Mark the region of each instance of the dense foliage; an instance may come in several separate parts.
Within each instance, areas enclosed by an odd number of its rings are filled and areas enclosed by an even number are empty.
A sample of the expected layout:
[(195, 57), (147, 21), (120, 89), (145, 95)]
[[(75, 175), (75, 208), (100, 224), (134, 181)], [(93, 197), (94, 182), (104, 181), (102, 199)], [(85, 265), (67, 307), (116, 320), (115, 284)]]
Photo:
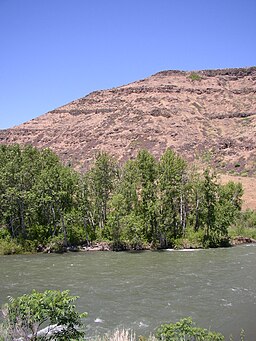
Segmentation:
[(240, 184), (230, 183), (223, 185), (219, 184), (215, 175), (207, 169), (203, 174), (190, 169), (184, 160), (168, 148), (160, 159), (156, 160), (148, 151), (142, 149), (134, 160), (129, 160), (121, 167), (107, 154), (102, 152), (97, 155), (94, 163), (89, 171), (81, 175), (68, 166), (64, 166), (55, 154), (48, 149), (40, 151), (30, 146), (22, 148), (18, 145), (6, 146), (1, 144), (0, 149), (0, 252), (4, 253), (19, 252), (23, 249), (30, 250), (46, 245), (57, 251), (68, 245), (89, 244), (96, 240), (107, 240), (112, 242), (114, 249), (129, 247), (140, 248), (144, 245), (155, 247), (181, 246), (189, 240), (194, 240), (194, 244), (206, 247), (214, 247), (228, 244), (228, 229), (241, 209), (242, 188)]
[(222, 334), (211, 331), (203, 328), (197, 327), (191, 318), (185, 318), (180, 320), (180, 321), (176, 323), (164, 324), (159, 327), (156, 332), (156, 336), (159, 341), (224, 341), (224, 337)]
[(32, 293), (23, 295), (17, 298), (9, 298), (10, 302), (4, 305), (2, 312), (4, 316), (4, 329), (7, 333), (5, 340), (17, 340), (19, 337), (22, 340), (66, 340), (76, 340), (85, 334), (77, 328), (82, 327), (81, 318), (86, 317), (87, 313), (79, 314), (76, 310), (76, 306), (72, 303), (78, 298), (75, 296), (70, 296), (68, 291), (63, 291), (47, 290), (44, 292), (38, 292), (34, 290)]

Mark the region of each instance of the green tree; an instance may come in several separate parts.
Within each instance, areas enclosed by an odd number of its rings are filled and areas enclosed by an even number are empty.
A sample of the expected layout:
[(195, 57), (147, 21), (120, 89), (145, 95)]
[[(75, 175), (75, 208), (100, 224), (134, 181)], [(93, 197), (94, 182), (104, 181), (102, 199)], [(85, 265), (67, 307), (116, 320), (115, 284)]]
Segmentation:
[(160, 159), (158, 169), (158, 180), (157, 184), (158, 194), (158, 221), (161, 244), (163, 246), (168, 246), (172, 238), (177, 238), (182, 234), (186, 224), (187, 215), (186, 198), (186, 186), (187, 182), (186, 167), (186, 162), (174, 152), (170, 149), (167, 149)]
[(125, 215), (126, 217), (125, 201), (122, 194), (118, 193), (113, 195), (109, 203), (110, 211), (108, 215), (107, 226), (108, 232), (107, 237), (111, 240), (113, 241), (113, 249), (118, 249), (123, 247), (123, 245), (124, 241), (122, 237), (123, 229), (123, 220)]
[(55, 236), (62, 232), (64, 239), (63, 241), (66, 246), (68, 244), (67, 233), (67, 225), (65, 219), (66, 215), (69, 215), (76, 205), (79, 178), (77, 174), (71, 169), (62, 165), (59, 160), (51, 155), (48, 155), (49, 159), (45, 163), (39, 175), (35, 184), (32, 189), (31, 194), (33, 197), (34, 205), (35, 209), (34, 224), (31, 230), (32, 239), (36, 237), (33, 232), (36, 232), (35, 225), (44, 226), (44, 232), (45, 230), (44, 238)]
[(123, 197), (126, 214), (128, 214), (132, 212), (136, 214), (139, 214), (139, 195), (137, 187), (137, 184), (139, 180), (138, 178), (138, 174), (135, 161), (133, 160), (128, 160), (123, 166), (121, 170), (120, 179), (117, 189), (117, 193), (120, 193)]
[(144, 223), (144, 234), (146, 239), (150, 242), (155, 241), (157, 233), (156, 208), (156, 186), (157, 168), (157, 164), (155, 158), (146, 150), (140, 150), (135, 160), (135, 169), (136, 189), (138, 200), (138, 215), (143, 219)]
[(122, 227), (122, 239), (129, 244), (129, 245), (132, 249), (137, 250), (142, 249), (143, 247), (148, 241), (145, 236), (143, 227), (145, 223), (142, 217), (135, 215), (133, 212), (123, 217), (121, 221)]
[(65, 220), (65, 216), (75, 205), (75, 199), (77, 190), (78, 176), (72, 169), (63, 166), (57, 156), (48, 149), (40, 151), (30, 146), (26, 146), (22, 148), (17, 145), (12, 146), (1, 146), (0, 151), (0, 201), (1, 205), (0, 214), (0, 224), (5, 227), (13, 238), (18, 238), (22, 241), (29, 239), (32, 240), (36, 239), (41, 242), (46, 240), (50, 237), (62, 232), (65, 238), (67, 234)]
[(205, 218), (205, 236), (206, 240), (208, 240), (215, 229), (216, 223), (215, 225), (216, 219), (216, 215), (217, 193), (217, 188), (218, 186), (216, 182), (216, 178), (215, 174), (211, 174), (209, 170), (207, 169), (204, 173), (203, 188), (202, 188), (204, 196)]
[(39, 153), (36, 149), (30, 146), (26, 146), (23, 150), (19, 145), (15, 145), (11, 146), (1, 146), (0, 151), (0, 184), (1, 190), (0, 197), (2, 213), (1, 218), (2, 223), (4, 223), (11, 233), (12, 237), (22, 236), (25, 239), (27, 235), (27, 229), (30, 223), (29, 215), (32, 205), (30, 193), (33, 186), (36, 180), (36, 174), (38, 174), (38, 166), (37, 162)]
[(90, 190), (90, 184), (91, 180), (87, 172), (81, 176), (79, 181), (78, 200), (78, 204), (76, 212), (79, 218), (80, 222), (83, 227), (85, 234), (85, 239), (88, 246), (95, 238), (95, 232), (97, 224), (97, 209), (95, 205), (95, 201), (92, 194)]
[[(41, 339), (46, 340), (68, 340), (77, 339), (85, 334), (77, 328), (82, 327), (81, 318), (87, 317), (87, 313), (79, 314), (76, 309), (74, 302), (78, 297), (69, 295), (69, 291), (63, 291), (47, 290), (44, 292), (39, 292), (34, 290), (31, 294), (26, 294), (17, 298), (9, 298), (10, 303), (5, 304), (2, 310), (4, 317), (4, 323), (11, 340), (21, 337), (24, 340), (37, 340)], [(49, 327), (42, 331), (42, 329), (45, 325)]]
[(234, 221), (237, 214), (241, 209), (241, 199), (243, 192), (241, 184), (237, 184), (230, 182), (224, 185), (219, 184), (217, 181), (216, 175), (208, 170), (205, 170), (201, 184), (201, 227), (205, 229), (204, 238), (204, 246), (209, 247), (223, 246), (229, 243), (228, 228)]
[(242, 202), (241, 198), (243, 194), (243, 191), (241, 183), (228, 182), (228, 184), (220, 185), (218, 189), (218, 201), (216, 207), (216, 221), (215, 232), (219, 245), (224, 244), (229, 242), (228, 229), (234, 222), (242, 208)]
[(0, 145), (0, 227), (4, 232), (1, 238), (5, 243), (4, 250), (12, 237), (12, 244), (20, 243), (22, 247), (29, 245), (35, 246), (40, 244), (47, 245), (53, 237), (59, 249), (74, 243), (78, 244), (86, 241), (88, 245), (97, 238), (102, 239), (108, 238), (116, 243), (128, 243), (136, 247), (146, 242), (156, 246), (166, 247), (175, 244), (175, 239), (186, 238), (187, 233), (197, 232), (199, 244), (202, 239), (204, 246), (219, 246), (228, 241), (228, 228), (233, 222), (241, 208), (242, 187), (233, 183), (220, 186), (215, 175), (208, 170), (203, 173), (189, 171), (186, 162), (171, 149), (167, 149), (158, 162), (147, 150), (140, 150), (135, 160), (128, 160), (121, 169), (107, 153), (103, 152), (98, 154), (90, 170), (82, 176), (69, 167), (65, 167), (54, 153), (48, 149), (40, 151), (30, 146), (22, 147), (18, 145), (6, 146)]
[(100, 152), (96, 157), (95, 163), (90, 170), (87, 175), (87, 182), (89, 194), (89, 198), (91, 210), (91, 221), (93, 222), (94, 228), (98, 227), (103, 230), (105, 226), (107, 220), (108, 206), (108, 202), (113, 191), (115, 187), (118, 176), (118, 168), (116, 163), (113, 158), (104, 152)]

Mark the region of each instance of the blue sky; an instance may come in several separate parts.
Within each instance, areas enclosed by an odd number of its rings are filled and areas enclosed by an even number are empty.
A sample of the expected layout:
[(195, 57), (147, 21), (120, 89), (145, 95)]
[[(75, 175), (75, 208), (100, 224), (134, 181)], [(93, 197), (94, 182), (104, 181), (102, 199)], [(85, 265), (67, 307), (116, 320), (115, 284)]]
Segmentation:
[(256, 48), (256, 0), (99, 0), (0, 0), (0, 129), (10, 127), (19, 124), (85, 95), (92, 91), (114, 87), (147, 77), (159, 71), (170, 69), (191, 70), (255, 66)]

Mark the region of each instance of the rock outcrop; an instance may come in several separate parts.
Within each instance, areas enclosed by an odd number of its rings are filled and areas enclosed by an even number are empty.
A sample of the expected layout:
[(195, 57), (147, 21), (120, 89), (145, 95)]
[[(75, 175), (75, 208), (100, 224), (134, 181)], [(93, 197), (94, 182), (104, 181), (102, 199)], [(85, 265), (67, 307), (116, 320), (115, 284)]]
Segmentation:
[(108, 151), (121, 161), (135, 157), (139, 149), (147, 147), (155, 156), (159, 157), (167, 147), (171, 147), (188, 160), (199, 160), (207, 162), (226, 172), (244, 173), (248, 175), (256, 175), (256, 67), (234, 69), (208, 70), (194, 72), (176, 71), (162, 71), (148, 78), (120, 87), (101, 91), (97, 91), (18, 126), (5, 130), (0, 130), (0, 143), (12, 143), (31, 144), (40, 148), (50, 147), (60, 156), (65, 163), (71, 163), (77, 170), (83, 170), (88, 168), (96, 152), (100, 150)]

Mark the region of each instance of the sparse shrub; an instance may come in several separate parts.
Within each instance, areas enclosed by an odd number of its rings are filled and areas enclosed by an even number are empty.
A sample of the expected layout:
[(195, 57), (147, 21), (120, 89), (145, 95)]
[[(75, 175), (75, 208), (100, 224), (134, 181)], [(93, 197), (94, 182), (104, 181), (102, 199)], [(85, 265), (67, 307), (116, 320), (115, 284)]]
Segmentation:
[(189, 79), (193, 81), (201, 81), (202, 77), (197, 73), (193, 72), (189, 75)]
[(106, 333), (104, 336), (100, 337), (97, 338), (96, 341), (136, 341), (136, 335), (134, 331), (121, 328), (123, 329), (117, 329), (112, 332)]

